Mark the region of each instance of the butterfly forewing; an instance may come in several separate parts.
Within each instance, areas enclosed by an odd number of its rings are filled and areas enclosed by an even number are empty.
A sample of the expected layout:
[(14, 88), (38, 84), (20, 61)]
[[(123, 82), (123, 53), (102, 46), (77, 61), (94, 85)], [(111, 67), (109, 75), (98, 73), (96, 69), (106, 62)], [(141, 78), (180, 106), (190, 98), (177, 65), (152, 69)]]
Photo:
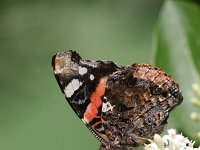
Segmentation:
[(102, 98), (104, 94), (106, 87), (107, 79), (110, 74), (119, 68), (112, 62), (108, 61), (95, 61), (97, 62), (82, 59), (79, 54), (74, 51), (69, 51), (62, 52), (53, 56), (52, 63), (54, 74), (58, 83), (68, 102), (72, 108), (78, 116), (86, 125), (90, 130), (101, 142), (104, 134), (104, 129), (101, 120)]

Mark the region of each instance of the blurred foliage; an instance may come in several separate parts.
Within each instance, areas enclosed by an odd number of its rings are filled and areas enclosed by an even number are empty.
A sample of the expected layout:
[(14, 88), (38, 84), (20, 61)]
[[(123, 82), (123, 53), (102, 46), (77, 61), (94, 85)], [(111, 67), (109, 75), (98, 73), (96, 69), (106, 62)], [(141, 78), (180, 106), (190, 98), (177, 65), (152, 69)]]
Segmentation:
[(192, 89), (192, 85), (195, 83), (200, 83), (200, 34), (200, 6), (190, 1), (173, 1), (169, 0), (165, 2), (162, 11), (160, 15), (156, 30), (154, 36), (154, 47), (155, 53), (153, 60), (156, 65), (164, 69), (167, 73), (171, 74), (174, 78), (179, 84), (182, 90), (184, 98), (183, 104), (181, 105), (179, 109), (175, 110), (171, 116), (171, 123), (186, 136), (194, 140), (196, 140), (196, 144), (200, 145), (200, 140), (196, 134), (200, 128), (199, 125), (194, 123), (189, 116), (192, 111), (200, 112), (199, 108), (195, 108), (190, 102), (191, 98), (196, 96)]
[[(192, 85), (192, 90), (193, 88), (194, 93), (196, 96), (197, 97), (192, 97), (191, 99), (191, 103), (196, 107), (199, 109), (200, 109), (200, 85), (199, 85), (195, 83), (195, 84)], [(196, 123), (200, 126), (200, 113), (194, 112), (194, 111), (190, 113), (190, 118)], [(196, 133), (197, 137), (199, 137), (200, 139), (200, 129), (199, 127), (199, 131)]]

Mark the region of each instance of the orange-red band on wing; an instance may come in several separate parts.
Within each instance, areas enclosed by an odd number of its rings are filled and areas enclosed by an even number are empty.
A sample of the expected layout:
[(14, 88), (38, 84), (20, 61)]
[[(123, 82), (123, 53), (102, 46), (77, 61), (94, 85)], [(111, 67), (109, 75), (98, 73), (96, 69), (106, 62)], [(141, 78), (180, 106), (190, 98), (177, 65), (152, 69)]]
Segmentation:
[(92, 95), (90, 99), (91, 101), (91, 102), (88, 106), (84, 114), (84, 119), (87, 123), (91, 122), (94, 118), (98, 118), (101, 116), (97, 116), (98, 112), (98, 108), (102, 105), (102, 101), (101, 98), (104, 94), (105, 93), (106, 85), (108, 77), (103, 77), (105, 78), (100, 79), (99, 83), (95, 91)]

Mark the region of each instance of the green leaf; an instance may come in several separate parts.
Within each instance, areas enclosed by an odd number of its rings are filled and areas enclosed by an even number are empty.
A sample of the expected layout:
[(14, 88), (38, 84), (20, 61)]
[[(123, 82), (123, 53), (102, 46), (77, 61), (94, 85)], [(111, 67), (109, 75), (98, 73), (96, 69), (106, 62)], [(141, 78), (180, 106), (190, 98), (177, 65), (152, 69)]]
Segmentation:
[(162, 9), (154, 35), (153, 48), (154, 52), (153, 63), (157, 66), (164, 69), (168, 74), (172, 75), (176, 82), (178, 82), (183, 93), (184, 99), (183, 104), (171, 114), (169, 123), (169, 127), (175, 127), (182, 132), (186, 136), (190, 138), (199, 142), (200, 144), (200, 139), (197, 139), (196, 134), (200, 129), (200, 125), (196, 123), (190, 119), (190, 113), (194, 111), (200, 113), (200, 110), (192, 105), (190, 99), (196, 96), (192, 88), (192, 84), (196, 83), (200, 84), (200, 6), (190, 1), (178, 1), (166, 0)]

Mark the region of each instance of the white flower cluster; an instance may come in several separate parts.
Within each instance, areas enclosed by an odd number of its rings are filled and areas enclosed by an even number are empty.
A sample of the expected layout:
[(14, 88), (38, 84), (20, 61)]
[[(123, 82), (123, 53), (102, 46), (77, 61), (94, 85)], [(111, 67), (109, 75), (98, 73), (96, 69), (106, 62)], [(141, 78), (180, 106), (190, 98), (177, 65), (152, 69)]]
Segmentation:
[(149, 141), (152, 143), (145, 145), (145, 150), (200, 150), (200, 146), (199, 148), (193, 148), (194, 142), (190, 141), (189, 139), (185, 137), (181, 134), (176, 134), (176, 130), (174, 129), (169, 129), (168, 131), (168, 135), (164, 135), (162, 138), (160, 135), (156, 134), (154, 135), (154, 139)]

